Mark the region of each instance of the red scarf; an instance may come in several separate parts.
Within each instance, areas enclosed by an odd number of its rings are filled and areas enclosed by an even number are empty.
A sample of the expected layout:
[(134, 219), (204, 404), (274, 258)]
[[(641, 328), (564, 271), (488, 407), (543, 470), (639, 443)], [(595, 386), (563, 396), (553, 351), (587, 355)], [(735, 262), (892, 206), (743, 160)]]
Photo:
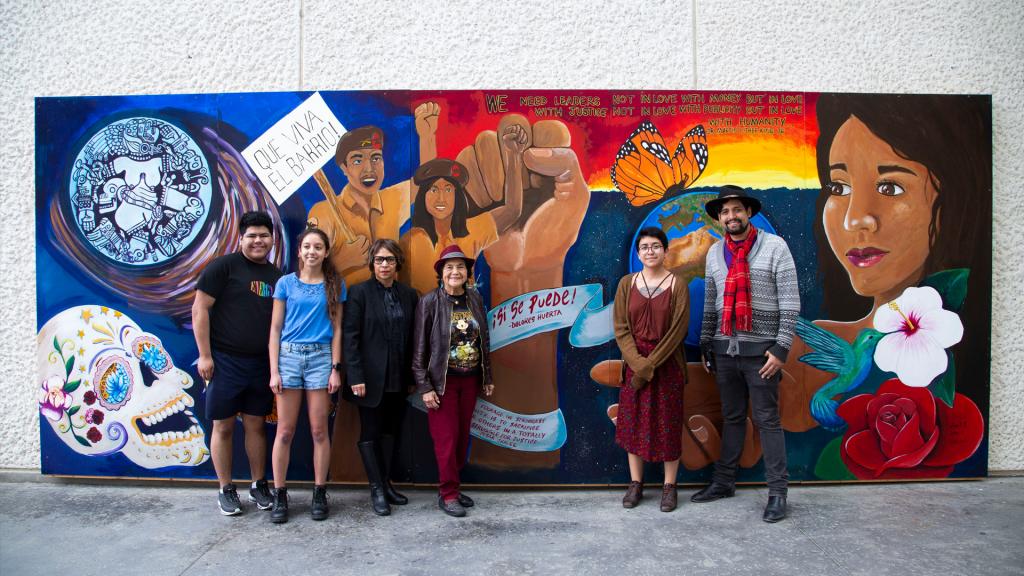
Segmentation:
[(728, 269), (723, 296), (724, 307), (721, 324), (721, 330), (724, 335), (733, 335), (733, 318), (739, 331), (750, 331), (752, 327), (752, 312), (751, 305), (749, 264), (747, 258), (757, 236), (756, 228), (750, 224), (750, 232), (744, 241), (735, 241), (727, 233), (725, 237), (726, 247), (732, 255), (732, 264)]

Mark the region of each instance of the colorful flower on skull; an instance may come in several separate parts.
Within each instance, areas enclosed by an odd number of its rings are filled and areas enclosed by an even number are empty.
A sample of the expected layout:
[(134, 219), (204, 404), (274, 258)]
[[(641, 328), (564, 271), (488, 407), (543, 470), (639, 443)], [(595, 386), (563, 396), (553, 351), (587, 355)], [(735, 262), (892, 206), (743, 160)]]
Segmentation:
[(55, 375), (43, 381), (39, 395), (39, 400), (40, 412), (49, 419), (54, 421), (58, 421), (62, 419), (65, 412), (71, 408), (72, 398), (69, 394), (64, 394), (64, 390), (65, 379)]
[(159, 347), (149, 342), (144, 342), (136, 348), (138, 357), (156, 373), (162, 373), (169, 369), (170, 365), (167, 357)]

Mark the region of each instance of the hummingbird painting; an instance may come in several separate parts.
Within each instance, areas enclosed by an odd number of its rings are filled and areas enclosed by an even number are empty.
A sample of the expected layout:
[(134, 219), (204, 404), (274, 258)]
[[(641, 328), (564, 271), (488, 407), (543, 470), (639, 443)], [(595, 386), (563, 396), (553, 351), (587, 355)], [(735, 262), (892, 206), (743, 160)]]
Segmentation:
[(817, 390), (810, 401), (810, 411), (813, 418), (829, 431), (836, 431), (844, 427), (844, 422), (836, 413), (838, 403), (833, 397), (854, 390), (864, 382), (871, 370), (875, 346), (885, 334), (872, 328), (863, 329), (851, 344), (800, 316), (796, 326), (796, 332), (813, 351), (800, 357), (799, 360), (823, 371), (830, 372), (836, 375)]

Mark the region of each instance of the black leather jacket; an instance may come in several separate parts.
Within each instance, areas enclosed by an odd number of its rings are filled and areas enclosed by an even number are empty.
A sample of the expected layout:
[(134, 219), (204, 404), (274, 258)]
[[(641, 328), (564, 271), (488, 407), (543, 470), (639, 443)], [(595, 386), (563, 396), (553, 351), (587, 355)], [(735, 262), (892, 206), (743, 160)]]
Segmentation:
[[(414, 324), (412, 364), (413, 377), (417, 393), (423, 394), (432, 390), (442, 397), (444, 393), (450, 348), (452, 303), (441, 287), (422, 296), (417, 305)], [(481, 295), (475, 289), (466, 287), (468, 306), (480, 328), (481, 362), (482, 373), (481, 386), (492, 384), (489, 349), (490, 342), (487, 316)]]

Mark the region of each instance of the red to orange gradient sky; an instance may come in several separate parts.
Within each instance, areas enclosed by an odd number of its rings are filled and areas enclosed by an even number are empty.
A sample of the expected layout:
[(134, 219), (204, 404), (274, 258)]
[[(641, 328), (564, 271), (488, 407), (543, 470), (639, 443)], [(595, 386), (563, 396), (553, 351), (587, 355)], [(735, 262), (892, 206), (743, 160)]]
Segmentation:
[(817, 132), (814, 110), (816, 95), (800, 92), (625, 90), (619, 91), (567, 90), (481, 90), (477, 91), (459, 91), (413, 92), (411, 106), (427, 101), (440, 102), (441, 110), (437, 134), (439, 156), (454, 159), (465, 146), (472, 144), (480, 131), (495, 129), (501, 116), (510, 113), (522, 114), (532, 122), (544, 119), (558, 119), (567, 125), (584, 174), (593, 190), (614, 190), (610, 170), (619, 149), (643, 120), (650, 120), (661, 134), (669, 151), (673, 151), (684, 134), (698, 124), (704, 126), (708, 148), (708, 160), (704, 173), (693, 183), (695, 187), (733, 184), (757, 189), (778, 188), (815, 188), (819, 186), (815, 171), (814, 148)]

